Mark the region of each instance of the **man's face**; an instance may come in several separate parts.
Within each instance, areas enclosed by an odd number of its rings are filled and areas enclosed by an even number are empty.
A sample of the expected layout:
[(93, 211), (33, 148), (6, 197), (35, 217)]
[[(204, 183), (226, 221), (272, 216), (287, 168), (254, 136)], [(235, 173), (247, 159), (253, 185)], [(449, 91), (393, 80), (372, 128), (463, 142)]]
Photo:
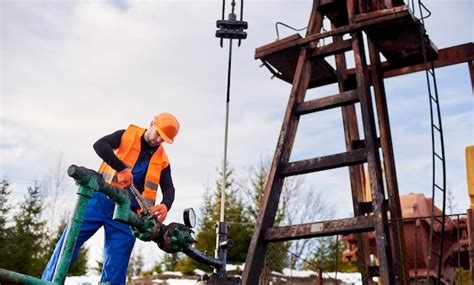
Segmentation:
[(155, 125), (153, 122), (150, 124), (150, 128), (145, 132), (144, 136), (145, 140), (150, 146), (155, 147), (160, 145), (164, 141), (160, 136), (156, 130)]

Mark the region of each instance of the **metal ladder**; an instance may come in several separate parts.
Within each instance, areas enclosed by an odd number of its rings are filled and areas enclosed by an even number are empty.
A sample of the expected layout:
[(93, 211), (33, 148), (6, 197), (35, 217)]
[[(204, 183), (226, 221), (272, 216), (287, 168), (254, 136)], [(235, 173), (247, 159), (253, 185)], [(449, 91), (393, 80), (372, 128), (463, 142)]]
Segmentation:
[[(424, 63), (426, 67), (425, 71), (426, 77), (429, 100), (431, 127), (432, 153), (432, 202), (430, 224), (430, 229), (428, 257), (428, 272), (432, 269), (433, 256), (437, 257), (436, 280), (435, 284), (440, 285), (442, 280), (441, 276), (442, 274), (445, 226), (446, 211), (446, 166), (444, 142), (440, 105), (435, 71), (433, 62), (434, 58), (430, 51), (426, 46), (430, 41), (426, 32), (424, 20), (432, 14), (423, 3), (419, 0), (418, 7), (420, 15), (422, 44)], [(440, 225), (440, 244), (435, 248), (433, 244), (433, 237), (435, 233), (436, 223)], [(435, 206), (437, 195), (441, 195), (441, 216), (435, 214)], [(426, 281), (430, 278), (428, 273)], [(428, 13), (425, 17), (424, 12)]]

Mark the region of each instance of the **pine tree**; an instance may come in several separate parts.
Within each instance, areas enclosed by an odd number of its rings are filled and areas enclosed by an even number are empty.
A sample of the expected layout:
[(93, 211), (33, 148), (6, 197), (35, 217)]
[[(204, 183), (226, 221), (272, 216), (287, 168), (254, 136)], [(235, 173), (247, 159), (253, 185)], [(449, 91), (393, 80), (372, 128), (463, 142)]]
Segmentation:
[(251, 167), (248, 171), (249, 175), (245, 175), (245, 177), (241, 183), (241, 187), (246, 195), (248, 205), (248, 210), (253, 223), (255, 224), (259, 213), (261, 203), (263, 198), (265, 187), (266, 182), (268, 174), (268, 163), (265, 163), (261, 160), (256, 169)]
[[(280, 196), (278, 209), (275, 216), (274, 225), (292, 225), (327, 219), (333, 215), (330, 207), (324, 200), (321, 193), (310, 187), (305, 187), (303, 177), (295, 177), (285, 179)], [(280, 271), (286, 266), (296, 269), (302, 265), (302, 259), (308, 258), (311, 252), (309, 249), (315, 248), (316, 244), (315, 239), (304, 239), (290, 242), (286, 242), (275, 244), (269, 244), (265, 261), (265, 268), (274, 271)], [(263, 197), (270, 167), (269, 160), (261, 160), (256, 167), (251, 167), (240, 183), (241, 187), (247, 195), (248, 210), (254, 224), (257, 219)], [(289, 259), (289, 252), (293, 253), (296, 258)]]
[[(247, 209), (251, 218), (251, 222), (255, 225), (259, 213), (264, 194), (266, 182), (267, 181), (270, 165), (268, 161), (261, 160), (256, 168), (252, 167), (245, 173), (239, 184), (245, 194), (246, 203), (248, 204)], [(279, 225), (286, 220), (291, 219), (290, 208), (295, 204), (294, 202), (298, 197), (298, 192), (300, 192), (302, 181), (303, 180), (290, 178), (285, 180), (285, 181), (279, 203), (280, 203), (275, 217), (274, 225)]]
[(8, 225), (8, 215), (12, 207), (8, 203), (8, 199), (10, 192), (8, 189), (9, 183), (5, 180), (1, 180), (0, 183), (0, 268), (6, 268), (9, 261), (9, 256), (7, 256), (7, 252), (9, 252), (8, 244), (9, 245), (11, 244), (9, 239), (11, 234), (11, 226)]
[(338, 239), (334, 236), (327, 237), (319, 238), (319, 242), (316, 250), (311, 259), (311, 263), (322, 269), (327, 272), (335, 272), (336, 270), (340, 272), (354, 272), (358, 270), (356, 262), (342, 262), (342, 253), (346, 248), (346, 243)]
[[(265, 189), (269, 168), (269, 162), (260, 161), (257, 167), (251, 167), (242, 173), (241, 179), (235, 182), (233, 169), (227, 168), (226, 195), (225, 220), (230, 225), (228, 237), (234, 241), (234, 246), (229, 249), (227, 263), (241, 263), (245, 261), (249, 244), (259, 212)], [(329, 206), (323, 201), (321, 195), (315, 194), (313, 189), (307, 189), (303, 187), (303, 180), (299, 178), (285, 179), (279, 205), (274, 222), (275, 226), (285, 224), (302, 223), (304, 219), (315, 219), (330, 216)], [(204, 196), (204, 202), (201, 211), (196, 238), (198, 242), (196, 246), (199, 250), (214, 256), (216, 237), (216, 224), (219, 220), (221, 193), (223, 177), (223, 172), (219, 171), (214, 187), (207, 187)], [(301, 256), (304, 252), (306, 259), (308, 252), (309, 244), (284, 242), (277, 245), (270, 244), (267, 251), (266, 267), (274, 271), (280, 271), (284, 268), (290, 266), (294, 267), (297, 261), (289, 263), (288, 252), (290, 248)], [(182, 272), (191, 272), (195, 267), (207, 271), (212, 271), (210, 267), (200, 264), (187, 257), (179, 260), (176, 268)]]
[(45, 222), (41, 217), (43, 207), (41, 193), (41, 187), (36, 184), (28, 189), (28, 196), (26, 196), (25, 201), (20, 204), (18, 213), (17, 211), (13, 217), (14, 225), (11, 234), (11, 246), (7, 249), (8, 263), (5, 269), (14, 271), (32, 276), (40, 276), (46, 263), (46, 259), (44, 239), (45, 233)]
[[(227, 263), (243, 263), (245, 260), (252, 233), (253, 228), (242, 197), (239, 197), (238, 189), (235, 185), (232, 168), (226, 167), (227, 175), (225, 190), (225, 220), (229, 225), (228, 236), (233, 242), (233, 246), (228, 250), (227, 257)], [(208, 188), (206, 191), (204, 204), (201, 210), (203, 217), (196, 237), (198, 242), (196, 246), (199, 250), (207, 252), (214, 256), (216, 240), (216, 225), (220, 218), (221, 193), (224, 172), (219, 170), (215, 189)], [(204, 270), (211, 270), (209, 268), (198, 264), (198, 267)]]
[[(260, 207), (263, 199), (270, 166), (269, 162), (261, 160), (260, 161), (256, 168), (251, 167), (242, 182), (242, 187), (247, 196), (249, 207), (248, 207), (252, 221), (252, 229), (254, 228), (260, 211)], [(278, 244), (272, 243), (268, 245), (267, 250), (264, 269), (267, 271), (274, 271), (281, 272), (287, 266), (288, 250), (290, 246), (290, 242), (283, 242)], [(274, 226), (282, 223), (288, 213), (288, 199), (292, 197), (289, 195), (283, 195), (281, 198), (280, 205), (275, 216)]]

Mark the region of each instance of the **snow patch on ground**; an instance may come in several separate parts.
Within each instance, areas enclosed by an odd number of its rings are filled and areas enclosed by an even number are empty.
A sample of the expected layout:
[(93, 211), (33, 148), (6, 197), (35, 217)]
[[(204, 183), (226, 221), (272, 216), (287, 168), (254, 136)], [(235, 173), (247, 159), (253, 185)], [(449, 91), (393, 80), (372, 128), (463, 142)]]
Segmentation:
[[(100, 275), (89, 275), (87, 276), (77, 276), (67, 277), (64, 284), (67, 285), (93, 285), (97, 284), (100, 280)], [(361, 273), (345, 273), (337, 272), (337, 279), (343, 282), (350, 284), (358, 285), (362, 285)], [(192, 279), (173, 279), (173, 278), (165, 280), (156, 279), (152, 280), (154, 284), (183, 285), (195, 285), (196, 283), (197, 277)], [(301, 271), (288, 269), (284, 269), (282, 276), (293, 277), (306, 277), (315, 276), (318, 274), (313, 271), (306, 271), (308, 270)], [(330, 278), (334, 279), (336, 276), (336, 272), (323, 272), (323, 278)], [(163, 272), (162, 274), (169, 276), (174, 276), (179, 277), (183, 274), (179, 272)], [(198, 273), (204, 273), (203, 271)]]
[(99, 275), (89, 275), (87, 276), (73, 276), (67, 277), (64, 284), (67, 285), (75, 285), (98, 284), (99, 280), (100, 282), (101, 276)]
[(153, 283), (158, 284), (177, 285), (195, 285), (196, 283), (196, 279), (191, 279), (193, 280), (187, 279), (173, 279), (161, 280), (155, 279), (157, 280), (153, 280)]
[[(347, 273), (337, 272), (337, 279), (347, 283), (352, 283), (355, 285), (362, 285), (362, 278), (360, 273), (359, 272), (353, 273)], [(336, 277), (336, 273), (334, 272), (324, 272), (323, 274), (323, 278), (327, 278), (329, 277), (334, 279)]]

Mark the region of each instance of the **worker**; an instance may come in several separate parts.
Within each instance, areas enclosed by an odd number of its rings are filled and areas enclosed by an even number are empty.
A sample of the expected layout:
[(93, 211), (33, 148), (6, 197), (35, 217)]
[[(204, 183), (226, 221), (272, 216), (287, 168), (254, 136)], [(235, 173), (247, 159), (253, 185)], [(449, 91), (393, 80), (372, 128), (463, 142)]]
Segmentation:
[[(162, 113), (155, 116), (147, 130), (131, 124), (126, 130), (120, 130), (99, 139), (92, 147), (103, 161), (99, 169), (107, 183), (128, 191), (132, 201), (131, 206), (133, 211), (138, 210), (138, 204), (128, 188), (132, 183), (141, 192), (144, 199), (148, 201), (152, 211), (159, 222), (164, 222), (174, 200), (175, 192), (172, 180), (170, 164), (162, 143), (172, 144), (179, 130), (179, 122), (171, 113)], [(130, 226), (112, 219), (115, 205), (106, 195), (100, 192), (96, 192), (89, 202), (75, 247), (71, 264), (78, 257), (80, 247), (103, 225), (105, 232), (103, 269), (101, 278), (101, 282), (107, 282), (111, 284), (125, 284), (129, 259), (135, 242), (135, 237), (132, 232)], [(43, 280), (52, 280), (59, 255), (61, 246), (59, 241), (54, 252), (42, 276)], [(161, 202), (155, 205), (156, 193), (159, 184), (162, 194)]]

